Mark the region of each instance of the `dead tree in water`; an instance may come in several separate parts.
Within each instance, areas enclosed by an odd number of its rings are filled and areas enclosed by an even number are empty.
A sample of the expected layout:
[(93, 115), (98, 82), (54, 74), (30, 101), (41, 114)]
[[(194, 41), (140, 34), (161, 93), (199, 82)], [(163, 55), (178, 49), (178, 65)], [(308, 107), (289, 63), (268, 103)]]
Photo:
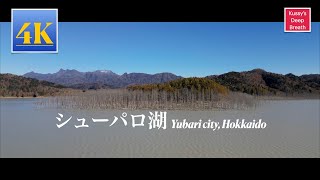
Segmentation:
[(88, 91), (69, 95), (54, 97), (54, 100), (49, 100), (50, 104), (56, 106), (64, 108), (91, 109), (165, 109), (187, 109), (192, 110), (215, 109), (243, 109), (253, 105), (253, 97), (251, 96), (240, 93), (230, 93), (227, 95), (222, 95), (209, 90), (198, 91), (186, 89), (171, 92), (165, 91), (161, 91), (154, 89), (150, 91), (136, 90), (134, 91), (126, 89), (107, 89), (109, 90)]

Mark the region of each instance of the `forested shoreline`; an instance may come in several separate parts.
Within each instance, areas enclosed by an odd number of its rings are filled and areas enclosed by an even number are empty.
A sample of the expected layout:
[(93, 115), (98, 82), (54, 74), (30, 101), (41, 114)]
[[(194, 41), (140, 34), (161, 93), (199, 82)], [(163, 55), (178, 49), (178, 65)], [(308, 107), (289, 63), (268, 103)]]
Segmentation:
[(319, 99), (320, 92), (318, 75), (307, 75), (302, 78), (292, 75), (282, 75), (266, 72), (262, 70), (254, 70), (243, 73), (238, 73), (234, 72), (218, 76), (213, 76), (202, 78), (195, 77), (189, 78), (180, 78), (161, 83), (145, 84), (134, 84), (121, 88), (113, 88), (105, 84), (93, 83), (83, 85), (79, 84), (67, 87), (55, 83), (9, 74), (0, 74), (0, 97), (48, 97), (39, 104), (47, 106), (55, 106), (63, 108), (92, 109), (190, 109), (194, 110), (213, 109), (246, 109), (256, 105), (259, 99), (296, 98), (314, 98)]

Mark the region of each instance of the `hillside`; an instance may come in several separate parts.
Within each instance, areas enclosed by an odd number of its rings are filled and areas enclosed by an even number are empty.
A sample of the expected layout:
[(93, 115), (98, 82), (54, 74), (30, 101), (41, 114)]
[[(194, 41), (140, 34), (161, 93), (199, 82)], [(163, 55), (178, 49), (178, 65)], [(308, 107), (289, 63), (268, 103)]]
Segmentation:
[(211, 79), (227, 87), (231, 90), (245, 93), (255, 95), (287, 95), (291, 96), (308, 95), (314, 94), (315, 95), (319, 95), (320, 86), (319, 79), (319, 75), (312, 75), (314, 76), (304, 75), (299, 77), (292, 74), (285, 75), (268, 72), (264, 70), (260, 69), (254, 69), (254, 70), (242, 72), (231, 72), (220, 75), (207, 76), (207, 78)]
[(133, 90), (137, 90), (148, 91), (157, 90), (161, 91), (174, 92), (180, 90), (190, 90), (193, 92), (199, 92), (210, 91), (216, 93), (222, 94), (226, 94), (228, 93), (228, 89), (212, 80), (204, 78), (199, 78), (193, 77), (195, 78), (185, 78), (171, 81), (166, 83), (154, 84), (136, 85), (130, 86), (126, 89)]
[(308, 75), (304, 75), (300, 76), (300, 79), (309, 86), (316, 89), (320, 91), (320, 74), (310, 74)]
[(50, 96), (58, 94), (63, 92), (67, 90), (62, 86), (53, 83), (45, 81), (40, 81), (35, 79), (29, 78), (24, 77), (11, 74), (0, 74), (0, 96), (3, 97), (29, 97), (46, 96)]

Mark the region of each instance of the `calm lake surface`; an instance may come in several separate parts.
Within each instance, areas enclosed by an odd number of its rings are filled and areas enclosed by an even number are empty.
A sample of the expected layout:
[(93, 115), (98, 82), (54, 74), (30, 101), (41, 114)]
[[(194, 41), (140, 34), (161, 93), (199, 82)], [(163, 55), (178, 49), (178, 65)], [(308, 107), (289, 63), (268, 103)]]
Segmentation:
[[(148, 117), (149, 111), (108, 110), (104, 111), (82, 110), (67, 110), (37, 106), (36, 102), (41, 99), (1, 99), (1, 157), (311, 157), (319, 157), (319, 118), (320, 100), (294, 100), (266, 101), (254, 109), (248, 110), (202, 111), (167, 111), (167, 130), (148, 129), (149, 118), (146, 118), (144, 127), (132, 127), (131, 115), (144, 114)], [(172, 129), (172, 119), (194, 121), (210, 119), (221, 123), (225, 119), (245, 119), (249, 121), (261, 119), (268, 124), (267, 129), (222, 129), (215, 131), (208, 129)], [(85, 118), (89, 127), (76, 129), (75, 125), (82, 124), (76, 118)], [(126, 119), (129, 125), (125, 126), (120, 118), (123, 112), (128, 114)], [(110, 122), (93, 122), (91, 118), (108, 118)], [(56, 124), (60, 124), (72, 116), (71, 120), (64, 126), (59, 129)], [(64, 116), (60, 123), (56, 118), (61, 112)], [(120, 119), (110, 127), (115, 115)]]

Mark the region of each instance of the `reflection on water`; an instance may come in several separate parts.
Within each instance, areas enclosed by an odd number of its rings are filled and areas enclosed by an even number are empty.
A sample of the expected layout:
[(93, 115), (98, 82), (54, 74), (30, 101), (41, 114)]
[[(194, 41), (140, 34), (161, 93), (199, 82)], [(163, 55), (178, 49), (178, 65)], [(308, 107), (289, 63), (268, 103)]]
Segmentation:
[[(1, 157), (319, 157), (319, 116), (320, 100), (307, 100), (267, 101), (255, 109), (249, 110), (203, 111), (167, 111), (167, 130), (148, 130), (147, 120), (144, 127), (131, 128), (131, 118), (127, 118), (129, 124), (125, 127), (120, 117), (124, 111), (107, 111), (66, 110), (50, 108), (40, 108), (35, 105), (36, 99), (1, 99)], [(263, 119), (269, 126), (265, 129), (226, 129), (215, 131), (208, 129), (172, 129), (171, 119), (186, 119), (190, 121), (206, 120), (210, 119), (221, 122), (225, 119), (245, 119), (249, 121), (256, 119)], [(56, 118), (60, 112), (66, 118), (73, 117), (66, 125), (59, 129), (55, 124), (60, 123)], [(74, 125), (81, 123), (75, 118), (85, 118), (89, 127), (76, 129)], [(111, 121), (107, 123), (93, 123), (91, 118), (107, 118)], [(130, 115), (142, 114), (149, 115), (149, 111), (125, 111)], [(119, 120), (110, 128), (114, 116), (118, 116)]]

